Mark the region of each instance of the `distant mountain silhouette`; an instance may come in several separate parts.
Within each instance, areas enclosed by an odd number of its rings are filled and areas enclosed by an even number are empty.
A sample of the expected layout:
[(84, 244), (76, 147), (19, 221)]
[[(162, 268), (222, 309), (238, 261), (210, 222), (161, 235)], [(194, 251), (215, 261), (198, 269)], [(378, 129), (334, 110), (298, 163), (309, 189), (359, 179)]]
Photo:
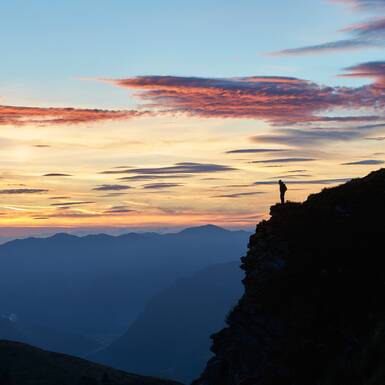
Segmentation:
[(271, 218), (258, 224), (255, 234), (250, 238), (249, 249), (246, 257), (242, 258), (242, 268), (246, 271), (245, 293), (227, 319), (227, 326), (213, 336), (212, 350), (215, 355), (209, 361), (205, 370), (194, 385), (364, 385), (381, 385), (385, 383), (385, 371), (383, 361), (385, 350), (385, 257), (384, 249), (385, 229), (385, 168), (364, 177), (310, 196), (304, 203), (288, 203), (271, 207)]
[[(197, 376), (203, 369), (205, 363), (210, 356), (209, 351), (210, 341), (209, 337), (214, 331), (223, 326), (225, 316), (236, 303), (242, 291), (241, 281), (243, 274), (239, 267), (239, 261), (223, 264), (217, 264), (204, 269), (185, 279), (181, 279), (155, 296), (148, 304), (143, 312), (129, 328), (125, 334), (105, 349), (90, 356), (91, 359), (100, 362), (135, 373), (163, 376), (176, 379), (187, 383)], [(212, 228), (213, 232), (220, 232), (224, 230)]]
[[(112, 236), (101, 234), (81, 237), (60, 233), (48, 238), (30, 238), (12, 241), (0, 246), (0, 315), (14, 313), (23, 321), (23, 325), (37, 325), (63, 333), (90, 335), (103, 339), (110, 335), (118, 335), (126, 331), (128, 326), (143, 309), (146, 303), (160, 290), (172, 284), (175, 280), (212, 264), (229, 262), (238, 258), (244, 253), (249, 233), (242, 231), (230, 231), (209, 225), (190, 229), (173, 234), (139, 233), (131, 233), (119, 236)], [(62, 345), (48, 344), (33, 339), (34, 344), (54, 350), (60, 350)]]
[(55, 351), (78, 356), (82, 356), (100, 347), (100, 344), (95, 341), (75, 333), (65, 332), (36, 324), (26, 324), (16, 319), (11, 320), (3, 316), (0, 319), (0, 339), (12, 340), (14, 341), (25, 342), (38, 347), (53, 351)]
[(67, 355), (55, 353), (35, 348), (31, 346), (15, 342), (7, 341), (0, 341), (0, 384), (3, 385), (178, 385), (177, 382), (130, 374)]

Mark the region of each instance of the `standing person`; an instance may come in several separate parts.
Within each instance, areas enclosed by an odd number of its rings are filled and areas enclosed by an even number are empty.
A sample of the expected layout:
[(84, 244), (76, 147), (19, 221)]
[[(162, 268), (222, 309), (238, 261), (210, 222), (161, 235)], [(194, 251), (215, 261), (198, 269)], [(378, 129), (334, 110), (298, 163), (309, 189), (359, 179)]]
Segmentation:
[(281, 180), (279, 180), (279, 183), (278, 181), (280, 188), (279, 186), (280, 190), (280, 198), (281, 204), (284, 204), (285, 202), (285, 194), (287, 190), (286, 184)]

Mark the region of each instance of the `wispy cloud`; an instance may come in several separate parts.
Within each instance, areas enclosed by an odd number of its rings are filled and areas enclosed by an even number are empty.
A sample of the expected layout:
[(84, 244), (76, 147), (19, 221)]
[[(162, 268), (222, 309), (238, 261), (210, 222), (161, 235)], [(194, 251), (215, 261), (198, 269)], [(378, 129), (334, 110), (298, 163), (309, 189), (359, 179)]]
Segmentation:
[(174, 187), (181, 186), (181, 184), (175, 183), (154, 183), (152, 184), (147, 184), (142, 187), (145, 189), (152, 189), (150, 190), (164, 189)]
[(352, 162), (342, 163), (342, 165), (377, 165), (385, 163), (385, 162), (381, 160), (368, 159), (366, 160), (354, 161)]
[(136, 212), (136, 210), (131, 209), (126, 206), (114, 206), (110, 208), (109, 209), (104, 211), (104, 213), (109, 214), (119, 214)]
[[(299, 185), (314, 184), (329, 184), (344, 183), (352, 179), (350, 178), (340, 178), (338, 179), (328, 179), (308, 180), (288, 180), (284, 182), (288, 185), (293, 184)], [(255, 185), (275, 185), (279, 182), (277, 181), (258, 181), (253, 184)]]
[(209, 164), (189, 162), (180, 162), (172, 166), (149, 168), (135, 168), (115, 170), (111, 170), (103, 171), (102, 174), (129, 174), (152, 175), (159, 175), (184, 174), (190, 174), (211, 173), (229, 171), (237, 170), (230, 166), (215, 164)]
[(360, 9), (374, 9), (385, 8), (385, 0), (331, 0), (332, 2), (339, 3), (344, 3), (355, 8)]
[(61, 173), (49, 173), (42, 175), (45, 177), (65, 177), (72, 176), (71, 174)]
[(131, 110), (127, 111), (113, 110), (89, 109), (65, 108), (58, 108), (54, 107), (48, 108), (38, 107), (12, 106), (0, 105), (0, 125), (8, 125), (19, 126), (32, 124), (43, 125), (61, 125), (76, 124), (109, 120), (117, 120), (138, 117), (147, 113)]
[(252, 163), (260, 164), (267, 163), (286, 163), (307, 162), (314, 161), (317, 159), (309, 158), (296, 158), (292, 157), (294, 158), (278, 158), (262, 160), (255, 161), (249, 162)]
[(258, 192), (245, 192), (235, 193), (220, 195), (213, 196), (212, 198), (241, 198), (243, 197), (257, 195), (263, 194), (266, 192), (260, 192), (256, 191)]
[(29, 194), (44, 193), (50, 191), (46, 189), (34, 188), (21, 188), (19, 189), (2, 189), (0, 190), (0, 194)]
[(71, 201), (73, 202), (68, 202), (52, 203), (51, 206), (74, 206), (86, 204), (91, 204), (96, 202), (88, 201)]
[[(377, 61), (371, 62), (364, 63), (350, 67), (346, 68), (347, 73), (341, 75), (339, 76), (346, 77), (369, 78), (374, 79), (375, 85), (385, 87), (385, 61)], [(384, 89), (378, 89), (379, 97), (384, 97), (383, 93), (385, 92)], [(373, 102), (375, 103), (375, 99)]]
[(375, 18), (366, 22), (349, 26), (340, 30), (340, 32), (346, 33), (350, 35), (349, 38), (312, 45), (278, 51), (270, 54), (279, 56), (286, 55), (318, 54), (332, 52), (337, 52), (355, 49), (379, 47), (385, 47), (385, 18)]
[(182, 175), (178, 174), (172, 175), (163, 174), (165, 175), (139, 175), (129, 176), (117, 178), (118, 180), (127, 181), (141, 181), (148, 180), (167, 179), (176, 179), (192, 177), (193, 176), (188, 174)]
[(131, 188), (131, 186), (115, 184), (102, 184), (104, 185), (100, 185), (94, 188), (93, 189), (93, 190), (98, 191), (115, 191), (126, 190)]
[(274, 133), (270, 134), (258, 135), (251, 137), (251, 140), (258, 143), (268, 143), (281, 144), (293, 146), (307, 146), (318, 145), (323, 143), (341, 141), (347, 141), (359, 139), (368, 133), (363, 129), (355, 129), (357, 130), (349, 129), (345, 130), (339, 129), (317, 129), (313, 128), (308, 130), (292, 129), (276, 129)]
[(289, 151), (286, 149), (281, 149), (263, 148), (255, 148), (253, 149), (240, 149), (227, 151), (224, 153), (229, 154), (238, 154), (257, 153), (267, 153), (280, 152)]

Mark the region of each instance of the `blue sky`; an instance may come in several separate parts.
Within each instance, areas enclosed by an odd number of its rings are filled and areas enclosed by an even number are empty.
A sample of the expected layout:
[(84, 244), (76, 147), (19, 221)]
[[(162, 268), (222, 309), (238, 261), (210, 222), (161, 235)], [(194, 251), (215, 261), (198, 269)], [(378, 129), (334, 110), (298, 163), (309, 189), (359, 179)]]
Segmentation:
[(261, 75), (276, 75), (295, 76), (329, 84), (352, 84), (352, 80), (346, 80), (336, 77), (342, 68), (363, 60), (368, 61), (378, 59), (378, 49), (330, 54), (326, 61), (317, 56), (293, 57), (285, 58), (268, 56), (263, 53), (341, 38), (337, 30), (362, 19), (362, 13), (349, 10), (341, 4), (332, 4), (324, 0), (290, 2), (286, 0), (264, 1), (139, 1), (40, 1), (6, 1), (1, 5), (0, 28), (2, 51), (2, 70), (0, 76), (0, 84), (6, 88), (11, 88), (11, 95), (29, 97), (44, 100), (48, 95), (59, 103), (78, 103), (85, 105), (95, 103), (101, 107), (110, 107), (109, 99), (114, 97), (114, 102), (124, 105), (128, 102), (125, 94), (103, 88), (105, 96), (92, 97), (93, 91), (98, 91), (101, 87), (92, 83), (84, 84), (78, 79), (90, 77), (124, 77), (140, 75), (170, 75), (219, 77)]
[(12, 0), (0, 4), (0, 41), (2, 49), (0, 79), (0, 193), (3, 199), (0, 208), (0, 223), (4, 226), (52, 227), (175, 227), (209, 222), (229, 227), (248, 227), (268, 214), (269, 207), (277, 198), (275, 179), (282, 178), (288, 182), (290, 200), (304, 200), (309, 193), (350, 178), (364, 175), (384, 163), (385, 111), (385, 0), (318, 0), (164, 1)]

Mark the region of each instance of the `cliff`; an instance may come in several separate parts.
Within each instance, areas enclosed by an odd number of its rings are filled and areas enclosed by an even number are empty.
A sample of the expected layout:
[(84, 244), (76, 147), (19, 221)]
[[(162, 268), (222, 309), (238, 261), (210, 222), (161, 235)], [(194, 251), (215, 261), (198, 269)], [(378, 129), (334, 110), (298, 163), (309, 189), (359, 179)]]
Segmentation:
[(364, 177), (310, 196), (304, 203), (288, 203), (271, 207), (271, 218), (258, 224), (255, 234), (251, 236), (247, 255), (242, 258), (242, 268), (245, 272), (244, 285), (245, 291), (237, 306), (229, 314), (226, 328), (212, 336), (214, 357), (209, 361), (204, 372), (194, 385), (381, 385), (385, 383), (385, 369), (383, 362), (385, 351), (385, 168)]

